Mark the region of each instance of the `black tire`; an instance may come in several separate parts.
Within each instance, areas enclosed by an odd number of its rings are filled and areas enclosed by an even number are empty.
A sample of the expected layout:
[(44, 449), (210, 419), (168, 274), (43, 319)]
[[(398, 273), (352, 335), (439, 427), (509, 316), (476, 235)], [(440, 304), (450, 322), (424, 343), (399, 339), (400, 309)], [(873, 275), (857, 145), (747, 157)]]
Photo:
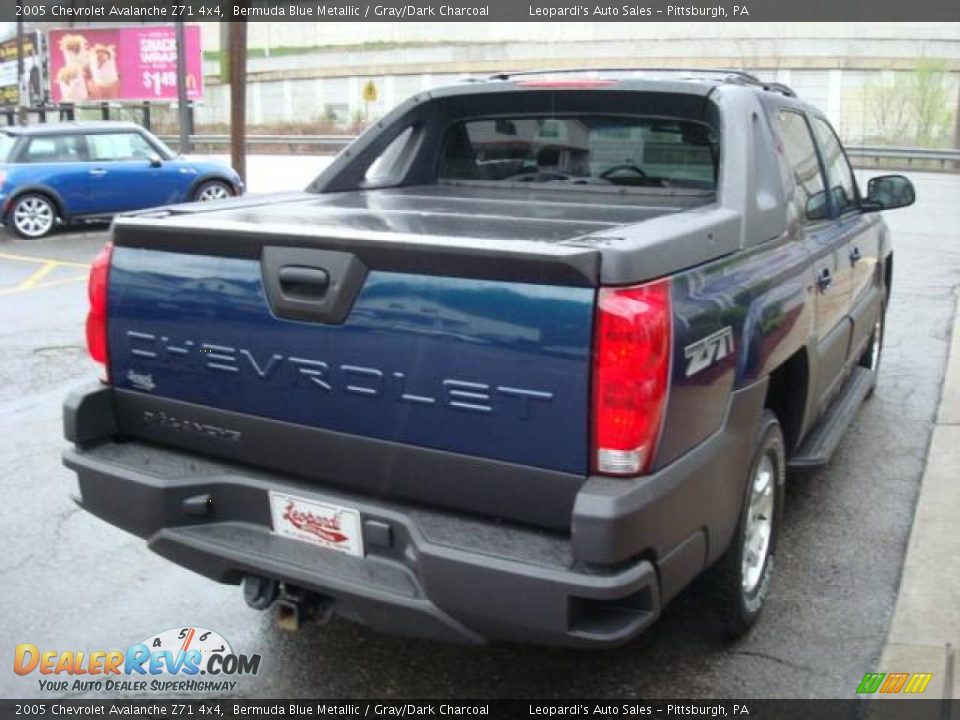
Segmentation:
[[(786, 471), (785, 445), (780, 425), (774, 413), (766, 408), (761, 416), (757, 431), (739, 518), (732, 543), (726, 552), (709, 572), (707, 577), (710, 612), (717, 630), (728, 640), (743, 636), (758, 620), (769, 591), (774, 570), (774, 559), (782, 520)], [(758, 570), (756, 564), (751, 564), (750, 578), (746, 581), (744, 557), (747, 547), (748, 514), (751, 508), (751, 496), (765, 458), (769, 464), (764, 466), (772, 469), (771, 488), (773, 496), (770, 506), (771, 522), (765, 553)], [(753, 579), (753, 584), (749, 587), (749, 579)]]
[(879, 370), (882, 352), (885, 329), (886, 297), (884, 299), (878, 319), (877, 319), (868, 345), (859, 360), (858, 366), (873, 370), (874, 376), (872, 384), (866, 397), (869, 399), (874, 393), (879, 375)]
[(225, 199), (234, 196), (234, 189), (228, 182), (221, 180), (208, 180), (200, 184), (194, 192), (192, 199), (197, 202), (204, 202)]
[(50, 197), (40, 193), (25, 193), (14, 200), (6, 217), (6, 223), (13, 233), (24, 239), (38, 239), (50, 234), (56, 226), (59, 213), (56, 205)]

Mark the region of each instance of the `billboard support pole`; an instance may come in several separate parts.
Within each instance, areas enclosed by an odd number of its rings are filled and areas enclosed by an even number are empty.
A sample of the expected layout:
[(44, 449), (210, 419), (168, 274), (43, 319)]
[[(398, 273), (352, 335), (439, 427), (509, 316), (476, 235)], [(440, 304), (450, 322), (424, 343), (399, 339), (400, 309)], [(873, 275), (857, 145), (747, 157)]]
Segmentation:
[(232, 167), (246, 183), (246, 134), (245, 130), (246, 104), (246, 58), (247, 28), (246, 21), (232, 21), (230, 25), (229, 62), (231, 106), (230, 138)]
[[(26, 124), (27, 116), (23, 91), (24, 85), (23, 81), (24, 77), (24, 31), (23, 22), (22, 18), (17, 20), (17, 79), (18, 87), (17, 91), (18, 103), (18, 120), (21, 125)], [(20, 14), (21, 0), (17, 0), (18, 14)]]
[(191, 124), (191, 110), (188, 103), (188, 96), (186, 82), (186, 35), (184, 22), (178, 21), (176, 25), (177, 77), (178, 105), (179, 131), (179, 150), (181, 154), (191, 153), (190, 136), (192, 129)]

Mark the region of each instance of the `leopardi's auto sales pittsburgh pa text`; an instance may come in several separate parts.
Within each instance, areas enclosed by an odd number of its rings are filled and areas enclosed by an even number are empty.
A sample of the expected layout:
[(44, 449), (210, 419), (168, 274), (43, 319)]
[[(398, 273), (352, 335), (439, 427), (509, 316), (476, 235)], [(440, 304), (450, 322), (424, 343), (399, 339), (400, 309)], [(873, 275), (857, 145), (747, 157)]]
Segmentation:
[(650, 7), (630, 4), (612, 5), (579, 5), (567, 7), (539, 6), (530, 4), (527, 11), (531, 17), (564, 19), (571, 18), (606, 17), (643, 17), (641, 16), (672, 18), (726, 18), (731, 16), (741, 18), (749, 17), (750, 13), (746, 5), (717, 6), (689, 5), (670, 5), (662, 9), (655, 9)]

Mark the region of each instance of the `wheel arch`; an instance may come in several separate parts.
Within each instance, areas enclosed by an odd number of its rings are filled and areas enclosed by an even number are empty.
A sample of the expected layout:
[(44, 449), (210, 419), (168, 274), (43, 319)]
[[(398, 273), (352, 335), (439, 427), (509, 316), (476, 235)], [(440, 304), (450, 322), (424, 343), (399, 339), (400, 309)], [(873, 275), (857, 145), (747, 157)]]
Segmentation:
[(894, 254), (891, 250), (882, 261), (882, 268), (884, 287), (886, 293), (886, 297), (889, 298), (892, 287), (892, 281), (894, 258)]
[(763, 407), (770, 410), (777, 416), (780, 423), (784, 439), (785, 450), (788, 457), (798, 448), (803, 435), (810, 383), (810, 360), (806, 346), (802, 346), (770, 373)]
[(37, 194), (42, 195), (51, 200), (57, 213), (58, 218), (65, 222), (68, 218), (65, 202), (60, 194), (50, 187), (45, 185), (25, 185), (17, 188), (15, 192), (9, 197), (4, 205), (2, 218), (6, 221), (10, 212), (17, 201), (25, 195), (30, 194)]
[(238, 195), (238, 189), (234, 183), (225, 175), (216, 171), (211, 171), (194, 179), (190, 186), (188, 187), (186, 201), (189, 202), (194, 202), (194, 197), (196, 193), (203, 184), (212, 181), (217, 181), (222, 182), (232, 189), (234, 198)]

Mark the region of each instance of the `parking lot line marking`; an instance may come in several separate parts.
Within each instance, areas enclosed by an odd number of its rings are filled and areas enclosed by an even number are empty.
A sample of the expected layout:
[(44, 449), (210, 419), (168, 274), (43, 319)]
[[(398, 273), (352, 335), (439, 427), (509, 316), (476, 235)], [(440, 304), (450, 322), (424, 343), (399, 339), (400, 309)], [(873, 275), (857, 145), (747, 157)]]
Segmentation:
[(49, 262), (43, 265), (35, 271), (27, 278), (20, 283), (16, 288), (23, 289), (27, 289), (35, 286), (52, 271), (57, 268), (57, 263)]
[(30, 262), (44, 264), (50, 264), (73, 267), (89, 268), (89, 264), (71, 261), (59, 260), (41, 257), (26, 256), (4, 253), (0, 253), (0, 260), (10, 260), (24, 262)]
[(75, 282), (87, 280), (87, 275), (77, 275), (72, 277), (54, 280), (26, 287), (21, 284), (12, 288), (0, 289), (0, 296), (10, 295), (33, 290), (37, 290), (55, 287)]

